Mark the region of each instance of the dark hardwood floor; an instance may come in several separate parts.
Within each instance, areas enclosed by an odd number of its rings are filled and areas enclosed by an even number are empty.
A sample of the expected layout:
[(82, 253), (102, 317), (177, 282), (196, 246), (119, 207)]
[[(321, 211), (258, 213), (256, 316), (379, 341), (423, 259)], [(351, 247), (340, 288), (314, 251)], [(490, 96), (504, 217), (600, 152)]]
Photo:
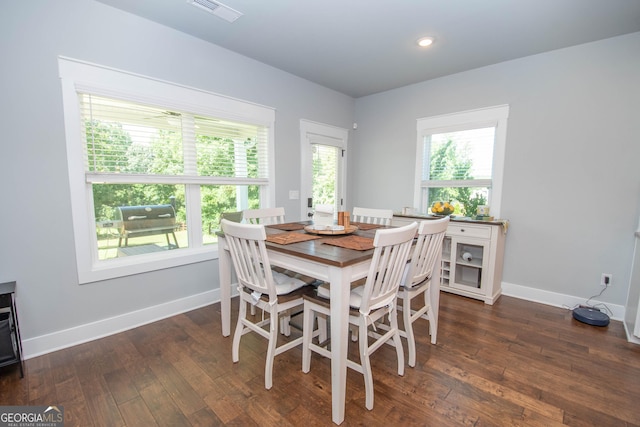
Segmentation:
[[(348, 370), (345, 426), (361, 425), (450, 426), (555, 426), (640, 426), (640, 346), (627, 343), (622, 324), (614, 321), (607, 327), (590, 326), (575, 321), (567, 310), (502, 296), (494, 306), (443, 292), (437, 346), (429, 343), (426, 320), (417, 322), (418, 360), (416, 368), (406, 368), (404, 378), (397, 375), (394, 349), (385, 345), (372, 356), (376, 402), (372, 412), (364, 408), (364, 386), (361, 374)], [(63, 405), (65, 413), (65, 426), (207, 426), (226, 425), (249, 426), (331, 426), (330, 372), (329, 361), (314, 354), (310, 374), (301, 373), (301, 350), (297, 348), (276, 357), (273, 389), (264, 390), (264, 355), (267, 342), (251, 333), (242, 339), (239, 364), (231, 363), (231, 337), (222, 338), (219, 319), (219, 303), (118, 334), (25, 361), (25, 378), (20, 380), (18, 366), (0, 368), (0, 405)], [(234, 322), (237, 308), (234, 300)]]

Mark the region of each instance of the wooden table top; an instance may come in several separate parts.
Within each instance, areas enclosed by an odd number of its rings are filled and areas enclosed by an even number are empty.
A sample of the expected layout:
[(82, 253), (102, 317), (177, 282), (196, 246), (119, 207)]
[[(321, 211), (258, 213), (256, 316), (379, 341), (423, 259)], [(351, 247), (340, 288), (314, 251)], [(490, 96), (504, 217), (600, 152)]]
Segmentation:
[[(373, 256), (374, 249), (362, 251), (344, 248), (327, 244), (323, 244), (325, 240), (341, 238), (341, 235), (320, 235), (321, 238), (312, 240), (284, 245), (277, 244), (267, 241), (266, 245), (269, 249), (325, 264), (340, 267), (344, 267), (368, 260)], [(305, 233), (304, 230), (289, 231), (279, 230), (265, 225), (266, 235), (293, 232)], [(374, 238), (376, 229), (371, 230), (359, 230), (349, 235), (356, 235), (364, 237)], [(309, 220), (301, 223), (307, 225), (311, 223)]]

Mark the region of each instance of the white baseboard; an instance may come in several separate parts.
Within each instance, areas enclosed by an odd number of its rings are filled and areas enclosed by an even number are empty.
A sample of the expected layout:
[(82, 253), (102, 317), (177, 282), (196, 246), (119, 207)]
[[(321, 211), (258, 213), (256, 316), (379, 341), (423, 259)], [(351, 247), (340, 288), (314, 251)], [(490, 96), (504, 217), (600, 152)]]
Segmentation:
[[(587, 303), (585, 298), (562, 294), (523, 286), (502, 282), (502, 294), (513, 297), (530, 301), (563, 308), (570, 310), (579, 305)], [(611, 319), (616, 320), (623, 321), (625, 312), (625, 307), (620, 305), (607, 303), (593, 299), (589, 303), (590, 306), (603, 305), (611, 312), (607, 312)]]
[(626, 332), (627, 340), (630, 342), (636, 344), (640, 344), (640, 338), (635, 336), (629, 328), (629, 326), (626, 321), (625, 323), (624, 321), (625, 334)]
[(28, 339), (22, 341), (23, 355), (24, 360), (62, 349), (94, 340), (146, 324), (212, 304), (220, 300), (219, 288), (206, 292), (120, 315), (40, 336)]

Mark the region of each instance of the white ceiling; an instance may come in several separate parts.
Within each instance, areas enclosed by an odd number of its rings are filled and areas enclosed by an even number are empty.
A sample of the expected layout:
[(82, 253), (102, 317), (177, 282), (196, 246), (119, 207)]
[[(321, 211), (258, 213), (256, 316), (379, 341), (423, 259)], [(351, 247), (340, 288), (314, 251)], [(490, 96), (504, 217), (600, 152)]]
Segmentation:
[[(103, 3), (132, 13), (202, 39), (356, 98), (422, 81), (547, 51), (640, 31), (640, 0), (313, 0), (224, 0), (220, 2), (244, 14), (234, 22), (230, 23), (191, 5), (185, 0), (97, 0)], [(428, 35), (436, 37), (436, 43), (429, 49), (419, 49), (416, 45), (417, 38)]]

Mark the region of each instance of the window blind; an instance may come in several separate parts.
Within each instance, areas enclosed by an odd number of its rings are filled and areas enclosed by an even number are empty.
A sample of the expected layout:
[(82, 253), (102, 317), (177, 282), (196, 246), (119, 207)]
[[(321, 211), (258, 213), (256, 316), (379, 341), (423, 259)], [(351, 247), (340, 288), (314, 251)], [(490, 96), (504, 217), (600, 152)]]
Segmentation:
[(495, 137), (495, 126), (483, 128), (427, 135), (424, 141), (425, 161), (423, 165), (423, 180), (438, 181), (446, 181), (491, 180), (493, 164), (493, 153)]
[(193, 114), (183, 111), (169, 110), (143, 104), (84, 93), (79, 93), (83, 130), (86, 166), (88, 181), (103, 181), (107, 175), (116, 182), (131, 179), (126, 176), (145, 175), (155, 182), (163, 181), (162, 176), (183, 177), (177, 182), (231, 183), (238, 179), (239, 183), (265, 181), (268, 177), (268, 158), (267, 153), (268, 127)]

